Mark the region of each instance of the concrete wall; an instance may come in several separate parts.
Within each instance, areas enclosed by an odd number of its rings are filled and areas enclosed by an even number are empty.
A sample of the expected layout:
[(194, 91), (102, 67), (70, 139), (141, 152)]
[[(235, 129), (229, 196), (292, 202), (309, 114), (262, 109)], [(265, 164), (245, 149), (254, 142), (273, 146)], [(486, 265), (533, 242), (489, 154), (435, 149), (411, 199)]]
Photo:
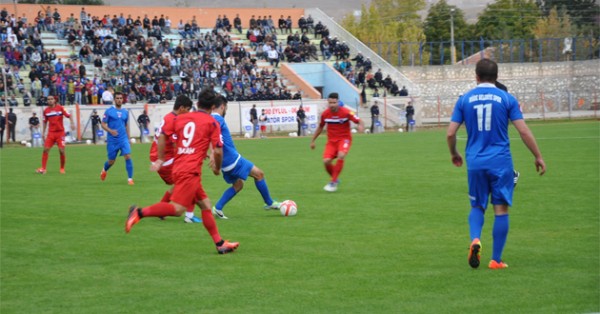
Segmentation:
[[(572, 111), (589, 110), (600, 101), (600, 60), (589, 60), (587, 61), (564, 62), (530, 63), (511, 64), (505, 63), (499, 65), (499, 81), (506, 85), (511, 93), (517, 97), (524, 113), (537, 114), (568, 112), (570, 106)], [(459, 95), (476, 86), (475, 75), (475, 65), (456, 65), (447, 66), (402, 67), (401, 71), (420, 87), (421, 94), (417, 106), (421, 108), (423, 120), (440, 118), (447, 120), (451, 115), (455, 101)]]

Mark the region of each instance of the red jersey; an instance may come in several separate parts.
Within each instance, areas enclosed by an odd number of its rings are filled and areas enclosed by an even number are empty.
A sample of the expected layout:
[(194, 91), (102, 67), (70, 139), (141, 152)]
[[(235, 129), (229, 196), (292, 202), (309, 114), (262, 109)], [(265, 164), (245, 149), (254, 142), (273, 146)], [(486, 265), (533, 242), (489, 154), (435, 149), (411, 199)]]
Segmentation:
[(328, 141), (335, 141), (347, 139), (351, 139), (350, 121), (357, 123), (360, 121), (360, 118), (352, 111), (345, 107), (338, 107), (337, 112), (333, 112), (328, 107), (321, 115), (320, 127), (324, 127), (327, 123), (327, 131)]
[(174, 134), (175, 123), (177, 116), (173, 111), (164, 116), (158, 131), (155, 134), (154, 140), (151, 146), (150, 155), (150, 161), (155, 162), (158, 158), (158, 139), (161, 133), (166, 135), (165, 152), (165, 158), (164, 162), (171, 160), (175, 155), (175, 142), (172, 136), (166, 134)]
[[(207, 151), (211, 143), (213, 147), (223, 147), (219, 123), (208, 113), (200, 111), (188, 113), (178, 116), (175, 122), (176, 152), (173, 172), (175, 176), (182, 174), (200, 174), (202, 165), (204, 160), (207, 156)], [(171, 134), (165, 133), (168, 137)]]
[(72, 116), (61, 106), (62, 105), (57, 104), (53, 107), (48, 107), (44, 110), (43, 115), (43, 119), (44, 123), (49, 123), (48, 132), (64, 133), (63, 116), (68, 118)]

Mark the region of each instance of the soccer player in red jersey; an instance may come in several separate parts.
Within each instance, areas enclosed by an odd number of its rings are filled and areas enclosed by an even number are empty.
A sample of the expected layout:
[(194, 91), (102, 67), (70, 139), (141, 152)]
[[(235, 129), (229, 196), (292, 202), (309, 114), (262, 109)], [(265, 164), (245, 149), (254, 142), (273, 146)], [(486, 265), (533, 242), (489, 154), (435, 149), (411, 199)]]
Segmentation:
[(134, 205), (130, 207), (125, 229), (128, 234), (132, 227), (145, 217), (181, 216), (187, 207), (195, 203), (200, 207), (204, 226), (212, 238), (220, 255), (232, 252), (240, 245), (236, 242), (230, 242), (222, 239), (218, 231), (215, 220), (212, 214), (210, 201), (201, 184), (201, 171), (203, 162), (207, 155), (208, 148), (212, 145), (214, 162), (212, 166), (213, 174), (220, 175), (222, 159), (222, 143), (219, 125), (210, 113), (219, 95), (210, 89), (205, 89), (200, 93), (198, 103), (199, 111), (181, 115), (175, 120), (174, 134), (164, 134), (169, 137), (176, 136), (176, 148), (174, 164), (172, 173), (174, 182), (174, 186), (170, 203), (162, 202), (143, 208), (139, 208)]
[(71, 131), (74, 131), (75, 125), (71, 116), (60, 104), (56, 104), (54, 97), (50, 96), (47, 100), (48, 107), (43, 111), (43, 127), (42, 136), (43, 140), (48, 124), (48, 133), (45, 139), (44, 149), (42, 155), (42, 166), (36, 170), (37, 173), (44, 174), (46, 173), (46, 168), (49, 152), (56, 142), (59, 149), (60, 157), (60, 173), (65, 174), (65, 164), (66, 160), (65, 151), (65, 131), (63, 122), (63, 118), (66, 117), (70, 120)]
[[(321, 115), (320, 123), (314, 135), (310, 144), (311, 149), (315, 149), (315, 142), (325, 126), (327, 124), (327, 136), (328, 138), (323, 155), (323, 160), (326, 170), (331, 177), (331, 181), (324, 187), (324, 191), (333, 192), (337, 191), (338, 183), (338, 178), (344, 166), (344, 159), (351, 147), (352, 141), (350, 121), (358, 124), (358, 131), (362, 133), (364, 129), (363, 121), (353, 112), (347, 108), (339, 105), (339, 97), (337, 93), (331, 93), (328, 97), (328, 107)], [(333, 164), (334, 159), (338, 160)]]
[[(175, 140), (165, 134), (174, 134), (175, 121), (178, 116), (187, 113), (192, 109), (193, 103), (187, 96), (179, 95), (176, 100), (172, 111), (163, 118), (159, 129), (151, 146), (150, 155), (150, 160), (152, 163), (150, 170), (156, 171), (167, 185), (174, 185), (172, 173), (175, 156)], [(187, 223), (200, 223), (203, 221), (194, 215), (194, 206), (193, 204), (187, 208), (184, 220)], [(169, 202), (172, 194), (173, 188), (171, 187), (162, 197), (161, 202)]]

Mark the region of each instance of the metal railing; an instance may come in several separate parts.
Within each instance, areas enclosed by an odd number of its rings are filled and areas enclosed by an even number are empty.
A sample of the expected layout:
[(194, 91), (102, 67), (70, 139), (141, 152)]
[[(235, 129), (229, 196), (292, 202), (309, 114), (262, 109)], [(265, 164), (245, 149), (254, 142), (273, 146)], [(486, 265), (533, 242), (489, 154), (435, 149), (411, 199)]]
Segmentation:
[[(570, 37), (566, 38), (522, 39), (498, 40), (455, 41), (455, 47), (457, 59), (457, 64), (474, 64), (483, 57), (488, 58), (500, 63), (556, 62), (561, 61), (576, 61), (596, 59), (600, 58), (600, 37)], [(405, 65), (414, 66), (451, 64), (451, 43), (447, 41), (436, 41), (432, 42), (405, 42), (383, 43), (367, 43), (367, 46), (391, 64), (396, 65)]]

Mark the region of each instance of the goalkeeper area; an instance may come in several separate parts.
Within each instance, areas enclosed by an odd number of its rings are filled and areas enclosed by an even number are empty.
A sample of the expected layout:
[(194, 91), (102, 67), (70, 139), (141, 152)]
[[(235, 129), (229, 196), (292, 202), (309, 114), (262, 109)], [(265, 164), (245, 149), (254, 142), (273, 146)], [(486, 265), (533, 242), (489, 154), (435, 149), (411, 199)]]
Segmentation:
[[(317, 139), (317, 150), (309, 150), (310, 137), (235, 140), (239, 152), (264, 170), (272, 197), (279, 201), (291, 199), (298, 204), (298, 215), (284, 218), (278, 211), (265, 211), (259, 193), (250, 185), (227, 205), (228, 220), (216, 220), (223, 238), (241, 242), (234, 254), (218, 255), (206, 230), (200, 224), (183, 224), (183, 218), (143, 219), (128, 235), (123, 231), (129, 205), (145, 206), (158, 202), (167, 188), (157, 174), (149, 171), (149, 144), (132, 144), (136, 185), (128, 186), (123, 159), (117, 159), (110, 176), (103, 182), (98, 178), (107, 153), (104, 145), (69, 145), (66, 149), (66, 174), (59, 174), (59, 150), (51, 149), (46, 175), (35, 174), (41, 158), (42, 148), (4, 147), (0, 160), (0, 274), (0, 313), (436, 313), (464, 313), (476, 310), (492, 313), (587, 313), (600, 311), (600, 232), (599, 228), (600, 124), (597, 120), (571, 121), (527, 122), (537, 139), (548, 168), (541, 178), (535, 171), (534, 160), (513, 127), (509, 127), (514, 163), (521, 176), (514, 195), (509, 236), (503, 257), (510, 267), (496, 272), (483, 267), (474, 271), (467, 263), (469, 241), (467, 217), (470, 210), (465, 166), (458, 168), (451, 163), (443, 127), (407, 133), (354, 134), (353, 148), (347, 157), (338, 192), (329, 194), (322, 189), (329, 179), (321, 163), (325, 137)], [(228, 185), (203, 167), (203, 186), (214, 205)], [(493, 213), (488, 211), (482, 237), (482, 265), (486, 265), (491, 257)], [(464, 152), (466, 134), (463, 126), (459, 133), (459, 151)]]

